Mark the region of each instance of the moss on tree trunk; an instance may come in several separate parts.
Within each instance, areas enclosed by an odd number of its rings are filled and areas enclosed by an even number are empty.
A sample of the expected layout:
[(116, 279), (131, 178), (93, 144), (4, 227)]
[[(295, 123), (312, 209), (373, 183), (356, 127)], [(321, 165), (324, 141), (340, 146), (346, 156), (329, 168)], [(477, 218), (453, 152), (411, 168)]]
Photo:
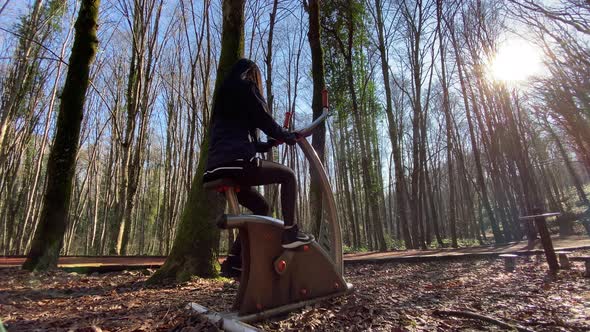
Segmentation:
[(83, 0), (81, 6), (75, 26), (75, 37), (70, 58), (68, 71), (61, 99), (54, 143), (50, 152), (47, 168), (47, 182), (40, 219), (35, 233), (30, 252), (22, 268), (29, 270), (44, 270), (56, 267), (68, 221), (68, 211), (72, 189), (72, 182), (75, 170), (75, 164), (86, 92), (89, 84), (89, 76), (90, 66), (94, 59), (98, 43), (96, 35), (99, 4), (101, 0)]
[[(197, 170), (193, 179), (190, 193), (186, 202), (173, 247), (164, 265), (147, 281), (151, 284), (172, 281), (180, 282), (188, 280), (193, 275), (204, 277), (217, 277), (217, 256), (215, 250), (218, 242), (219, 232), (215, 224), (218, 217), (223, 213), (225, 202), (224, 197), (216, 192), (204, 190), (202, 179), (208, 156), (209, 135), (207, 129), (202, 143)], [(244, 44), (244, 14), (245, 0), (223, 0), (223, 9), (222, 46), (213, 97), (214, 101), (222, 81), (233, 64), (243, 56)]]

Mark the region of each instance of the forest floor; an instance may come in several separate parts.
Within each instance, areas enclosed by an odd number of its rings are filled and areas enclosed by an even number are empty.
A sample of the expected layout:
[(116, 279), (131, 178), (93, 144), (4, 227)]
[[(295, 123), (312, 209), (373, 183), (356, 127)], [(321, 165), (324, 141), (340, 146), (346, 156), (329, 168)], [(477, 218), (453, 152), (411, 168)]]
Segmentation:
[[(444, 315), (444, 311), (460, 311), (482, 315), (533, 331), (590, 331), (590, 279), (582, 277), (583, 264), (575, 261), (571, 270), (560, 271), (556, 277), (549, 277), (544, 257), (539, 255), (519, 259), (516, 271), (511, 273), (504, 272), (502, 260), (492, 257), (458, 257), (450, 260), (431, 262), (389, 262), (378, 264), (355, 264), (346, 268), (346, 280), (354, 285), (354, 293), (302, 309), (271, 321), (260, 322), (257, 326), (266, 330), (289, 331), (311, 330), (320, 331), (364, 331), (481, 330), (486, 331), (501, 330), (498, 326), (485, 322), (481, 317), (476, 319)], [(197, 279), (175, 286), (151, 288), (145, 286), (145, 281), (154, 270), (129, 271), (87, 275), (57, 271), (33, 274), (14, 268), (0, 269), (0, 317), (9, 331), (79, 331), (217, 331), (216, 327), (186, 309), (187, 302), (195, 302), (217, 311), (225, 311), (231, 304), (237, 288), (236, 282), (225, 279), (206, 280)], [(572, 255), (590, 254), (590, 250), (577, 250)]]

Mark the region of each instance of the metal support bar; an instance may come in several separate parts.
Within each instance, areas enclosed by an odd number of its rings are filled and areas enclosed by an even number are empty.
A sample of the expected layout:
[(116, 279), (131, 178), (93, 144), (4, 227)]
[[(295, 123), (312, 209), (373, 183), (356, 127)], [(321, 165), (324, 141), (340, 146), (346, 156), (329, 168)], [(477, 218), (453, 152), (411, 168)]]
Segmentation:
[(225, 331), (234, 332), (260, 332), (261, 330), (254, 327), (234, 318), (230, 316), (211, 311), (205, 307), (200, 305), (196, 303), (189, 303), (188, 308), (204, 316), (207, 320), (216, 325)]
[(285, 313), (316, 303), (320, 302), (336, 297), (344, 295), (351, 292), (353, 288), (352, 284), (347, 284), (346, 288), (343, 292), (327, 295), (329, 296), (320, 297), (304, 301), (289, 304), (253, 314), (244, 316), (240, 316), (236, 318), (245, 323), (258, 321), (262, 320)]
[(239, 214), (239, 205), (235, 191), (236, 190), (232, 187), (228, 187), (225, 192), (225, 196), (227, 200), (230, 214)]
[(244, 226), (248, 223), (252, 223), (265, 224), (273, 226), (278, 228), (283, 229), (284, 225), (283, 221), (278, 219), (266, 216), (258, 215), (225, 215), (224, 218), (225, 218), (223, 228), (229, 228), (227, 229), (235, 228), (239, 228)]
[(218, 313), (207, 309), (207, 308), (196, 303), (189, 303), (187, 307), (204, 316), (206, 319), (215, 324), (219, 324), (223, 330), (233, 332), (255, 332), (262, 331), (246, 323), (259, 321), (281, 314), (293, 311), (293, 310), (350, 293), (353, 289), (352, 284), (347, 284), (346, 289), (339, 293), (337, 293), (326, 296), (289, 304), (254, 314), (243, 316), (237, 316), (237, 313)]

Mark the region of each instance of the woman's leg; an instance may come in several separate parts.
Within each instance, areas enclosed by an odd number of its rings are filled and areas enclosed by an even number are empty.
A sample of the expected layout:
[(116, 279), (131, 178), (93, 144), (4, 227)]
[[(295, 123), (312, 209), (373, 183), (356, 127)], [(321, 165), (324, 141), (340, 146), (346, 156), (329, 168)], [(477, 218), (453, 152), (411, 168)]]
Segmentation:
[(294, 172), (290, 168), (280, 164), (263, 160), (259, 160), (259, 165), (254, 165), (247, 167), (243, 170), (243, 175), (237, 179), (240, 185), (247, 186), (253, 186), (277, 183), (281, 185), (281, 205), (285, 227), (291, 227), (294, 223), (296, 191), (296, 180)]
[[(254, 214), (267, 216), (269, 213), (269, 207), (266, 201), (262, 195), (258, 191), (251, 187), (240, 188), (240, 191), (236, 194), (239, 204), (245, 207), (250, 210)], [(241, 246), (240, 237), (239, 232), (230, 250), (229, 254), (235, 256), (239, 256), (241, 253)]]
[[(240, 187), (247, 188), (254, 186), (265, 185), (277, 183), (281, 185), (281, 203), (285, 230), (283, 233), (282, 244), (283, 248), (295, 248), (301, 245), (309, 243), (313, 240), (313, 236), (300, 232), (297, 226), (294, 222), (295, 212), (296, 186), (296, 181), (294, 172), (289, 168), (283, 165), (258, 159), (254, 159), (250, 162), (245, 162), (239, 165), (244, 169), (236, 170), (221, 170), (215, 174), (216, 178), (223, 177), (229, 177), (234, 179)], [(251, 209), (261, 210), (259, 211), (252, 211), (257, 214), (264, 211), (261, 206), (252, 207), (260, 203), (251, 191), (247, 191), (245, 198), (242, 194), (242, 199), (238, 198), (241, 204), (246, 206)], [(255, 200), (252, 202), (246, 202), (250, 200)], [(250, 207), (245, 204), (250, 204)]]
[(294, 222), (295, 210), (296, 188), (296, 181), (294, 172), (289, 168), (283, 165), (271, 162), (261, 160), (257, 160), (248, 167), (244, 168), (244, 175), (238, 179), (239, 183), (243, 185), (263, 185), (277, 183), (281, 185), (281, 203), (285, 230), (282, 235), (282, 248), (291, 249), (309, 243), (313, 241), (313, 236), (300, 232), (297, 226)]
[(245, 187), (240, 187), (240, 191), (236, 194), (239, 204), (245, 207), (250, 210), (253, 214), (260, 215), (268, 215), (270, 209), (267, 202), (261, 194), (255, 189), (249, 186)]

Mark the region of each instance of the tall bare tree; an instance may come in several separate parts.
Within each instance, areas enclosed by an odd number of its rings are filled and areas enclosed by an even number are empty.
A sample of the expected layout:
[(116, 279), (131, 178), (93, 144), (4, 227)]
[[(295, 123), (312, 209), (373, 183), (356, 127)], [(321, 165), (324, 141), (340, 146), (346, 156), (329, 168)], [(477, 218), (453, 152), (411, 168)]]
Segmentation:
[(68, 211), (72, 188), (72, 181), (74, 174), (76, 157), (84, 106), (86, 90), (89, 84), (89, 75), (90, 67), (96, 53), (98, 42), (96, 35), (98, 15), (100, 0), (84, 0), (81, 5), (77, 20), (75, 37), (69, 62), (69, 66), (60, 106), (55, 138), (49, 157), (47, 176), (47, 184), (42, 211), (31, 249), (22, 268), (30, 270), (43, 270), (56, 267), (58, 256), (62, 246), (64, 234), (68, 221)]
[[(309, 17), (309, 24), (308, 39), (311, 51), (312, 59), (311, 71), (312, 69), (313, 88), (312, 107), (314, 120), (322, 114), (322, 91), (325, 90), (324, 57), (321, 41), (320, 16), (320, 0), (308, 0), (304, 5)], [(316, 235), (319, 235), (323, 214), (322, 199), (320, 183), (318, 175), (310, 168), (310, 208), (313, 231)], [(326, 133), (325, 125), (323, 122), (314, 132), (312, 139), (312, 145), (322, 162), (324, 162)]]

